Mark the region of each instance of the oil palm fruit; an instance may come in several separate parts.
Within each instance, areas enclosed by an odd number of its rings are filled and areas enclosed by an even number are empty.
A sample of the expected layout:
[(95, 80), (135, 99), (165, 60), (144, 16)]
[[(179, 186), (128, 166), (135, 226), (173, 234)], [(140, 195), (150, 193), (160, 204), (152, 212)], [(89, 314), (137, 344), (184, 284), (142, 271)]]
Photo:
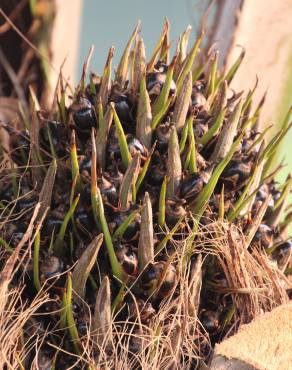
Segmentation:
[[(14, 132), (8, 124), (7, 130), (12, 132), (10, 144), (10, 168), (3, 171), (0, 184), (1, 246), (8, 256), (24, 235), (37, 202), (41, 203), (31, 263), (23, 265), (26, 285), (22, 293), (26, 299), (32, 299), (40, 289), (47, 289), (49, 295), (56, 297), (58, 309), (38, 318), (46, 328), (39, 356), (60, 347), (53, 358), (53, 367), (60, 368), (71, 351), (81, 357), (85, 334), (92, 335), (93, 343), (90, 353), (95, 360), (105, 356), (111, 357), (118, 338), (113, 329), (115, 320), (127, 322), (123, 332), (131, 335), (129, 342), (138, 352), (149, 327), (165, 306), (165, 302), (178, 302), (188, 266), (197, 266), (192, 274), (191, 283), (189, 298), (196, 297), (190, 304), (192, 315), (196, 312), (213, 343), (227, 331), (226, 315), (230, 313), (230, 302), (218, 288), (227, 289), (225, 273), (213, 257), (202, 260), (203, 249), (197, 239), (198, 225), (225, 221), (236, 225), (244, 234), (245, 248), (251, 252), (255, 249), (265, 254), (289, 274), (291, 243), (287, 231), (291, 218), (287, 212), (292, 183), (290, 176), (281, 186), (274, 181), (278, 171), (271, 167), (272, 159), (290, 126), (288, 117), (279, 132), (266, 144), (264, 133), (256, 131), (259, 109), (251, 113), (253, 90), (246, 97), (232, 92), (229, 85), (242, 59), (242, 54), (226, 74), (216, 67), (217, 53), (199, 59), (201, 36), (187, 52), (188, 28), (180, 39), (175, 57), (169, 63), (168, 21), (148, 63), (145, 58), (145, 50), (138, 26), (132, 34), (114, 76), (111, 69), (113, 51), (111, 47), (102, 77), (91, 73), (88, 86), (86, 80), (88, 60), (84, 65), (82, 78), (69, 103), (64, 88), (57, 95), (58, 107), (53, 111), (39, 113), (35, 100), (28, 131)], [(176, 305), (169, 313), (164, 326), (154, 329), (165, 335)], [(184, 351), (181, 360), (194, 369), (198, 364)], [(59, 330), (50, 332), (52, 323), (57, 323)], [(142, 333), (140, 339), (132, 333)], [(17, 218), (10, 217), (16, 211)]]

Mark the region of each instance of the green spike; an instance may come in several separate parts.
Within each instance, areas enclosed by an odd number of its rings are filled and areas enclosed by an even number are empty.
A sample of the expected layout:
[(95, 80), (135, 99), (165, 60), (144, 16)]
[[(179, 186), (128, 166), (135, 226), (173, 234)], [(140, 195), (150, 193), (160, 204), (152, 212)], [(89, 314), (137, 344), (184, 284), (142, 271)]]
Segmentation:
[(137, 152), (133, 158), (133, 159), (128, 168), (123, 178), (120, 188), (119, 200), (121, 208), (121, 210), (128, 210), (132, 201), (135, 201), (136, 187), (136, 183), (140, 168), (140, 152)]
[(111, 299), (111, 295), (109, 277), (105, 276), (102, 281), (96, 298), (94, 314), (93, 319), (93, 326), (94, 336), (96, 337), (96, 341), (98, 345), (98, 349), (103, 348), (108, 352), (111, 351), (113, 346), (112, 329)]
[(138, 176), (136, 183), (136, 192), (137, 194), (139, 190), (145, 177), (151, 161), (152, 155), (155, 149), (155, 144), (154, 144), (144, 164), (144, 165), (141, 170)]
[(71, 139), (71, 146), (70, 150), (71, 158), (71, 164), (72, 180), (76, 181), (76, 186), (78, 191), (81, 191), (82, 186), (81, 188), (80, 174), (78, 160), (76, 142), (75, 136), (75, 132), (76, 131), (72, 130)]
[(245, 243), (246, 241), (245, 247), (248, 248), (257, 230), (261, 223), (266, 212), (268, 206), (271, 200), (272, 196), (270, 193), (269, 195), (263, 203), (257, 213), (253, 218), (253, 221), (249, 226), (245, 233)]
[(189, 121), (192, 120), (193, 122), (193, 118), (191, 115), (186, 121), (182, 130), (181, 134), (180, 145), (179, 143), (180, 149), (180, 154), (182, 154), (185, 148), (186, 143), (187, 141), (188, 135)]
[(180, 37), (177, 49), (178, 61), (178, 65), (181, 66), (185, 60), (187, 55), (187, 49), (189, 37), (192, 29), (191, 25), (190, 27), (189, 25)]
[(116, 80), (118, 84), (122, 87), (123, 87), (125, 82), (126, 82), (128, 75), (129, 62), (130, 50), (133, 42), (136, 37), (136, 36), (139, 31), (140, 27), (140, 23), (139, 21), (133, 32), (127, 44), (121, 59), (118, 66), (116, 74)]
[(186, 120), (187, 114), (189, 108), (192, 91), (192, 75), (190, 71), (186, 76), (184, 81), (180, 92), (178, 93), (176, 103), (175, 103), (173, 115), (172, 119), (179, 133), (182, 130)]
[(159, 60), (163, 62), (168, 65), (169, 63), (169, 48), (170, 50), (169, 35), (170, 25), (168, 20), (166, 18), (166, 22), (168, 23), (168, 26), (161, 46)]
[(89, 66), (94, 50), (94, 46), (92, 45), (89, 50), (87, 57), (83, 65), (82, 74), (81, 79), (78, 86), (76, 90), (76, 97), (79, 93), (83, 93), (84, 95), (86, 84), (86, 79)]
[(171, 64), (169, 66), (167, 71), (166, 78), (159, 96), (157, 98), (153, 107), (153, 116), (154, 116), (160, 112), (164, 108), (168, 101), (171, 85), (173, 81), (173, 76), (174, 68), (176, 61), (176, 57), (174, 57)]
[(260, 150), (258, 158), (256, 162), (254, 170), (249, 179), (242, 192), (240, 196), (234, 205), (233, 209), (229, 211), (228, 216), (227, 215), (228, 220), (232, 222), (238, 217), (240, 213), (244, 214), (250, 210), (254, 201), (255, 192), (258, 188), (260, 184), (260, 181), (264, 163), (263, 159), (260, 159), (260, 156), (263, 150), (263, 142)]
[(140, 87), (140, 92), (138, 104), (137, 120), (136, 129), (136, 136), (145, 147), (150, 151), (151, 146), (152, 136), (152, 131), (151, 127), (152, 117), (151, 109), (150, 100), (146, 87), (146, 76), (144, 75), (141, 80)]
[(72, 284), (76, 299), (81, 302), (85, 299), (85, 290), (86, 282), (89, 276), (91, 270), (95, 264), (98, 253), (103, 241), (103, 236), (104, 235), (100, 234), (96, 237), (95, 237), (87, 247), (79, 259), (77, 263), (74, 268), (72, 275)]
[(118, 136), (121, 153), (122, 159), (123, 164), (125, 168), (129, 168), (128, 167), (132, 159), (128, 146), (125, 134), (122, 125), (116, 112), (114, 107), (114, 103), (111, 103), (111, 107), (113, 114), (113, 116), (117, 131), (117, 136)]
[(167, 198), (169, 199), (173, 198), (179, 189), (180, 188), (182, 172), (182, 168), (180, 156), (178, 138), (176, 128), (172, 126), (171, 130), (168, 149), (167, 170), (168, 183), (167, 184)]
[(157, 113), (153, 118), (151, 125), (152, 130), (155, 130), (159, 123), (160, 123), (167, 112), (174, 98), (170, 97), (167, 102), (163, 107), (160, 112)]
[(263, 177), (265, 177), (269, 174), (271, 165), (271, 163), (270, 159), (278, 149), (279, 146), (292, 126), (292, 121), (287, 127), (283, 128), (272, 138), (267, 146), (264, 151), (262, 155), (267, 160), (263, 173)]
[(160, 227), (163, 227), (165, 224), (165, 211), (166, 195), (166, 191), (167, 177), (165, 176), (161, 187), (159, 201), (159, 206), (158, 223)]
[(256, 82), (254, 88), (250, 91), (249, 92), (243, 104), (242, 110), (242, 114), (244, 114), (250, 107), (252, 103), (252, 99), (258, 85), (258, 78), (256, 78)]
[(101, 227), (104, 237), (105, 242), (108, 252), (111, 266), (112, 270), (114, 276), (121, 281), (126, 281), (126, 275), (123, 270), (116, 256), (111, 236), (105, 216), (104, 211), (103, 203), (99, 188), (97, 186), (96, 158), (96, 149), (95, 140), (94, 129), (92, 129), (91, 139), (92, 143), (92, 152), (91, 175), (91, 199), (93, 211), (97, 227)]
[(287, 179), (284, 185), (281, 195), (275, 204), (274, 209), (274, 210), (271, 216), (268, 220), (268, 224), (275, 229), (281, 220), (283, 214), (287, 205), (291, 191), (292, 187), (292, 180), (291, 175), (288, 175)]
[(61, 226), (60, 230), (53, 247), (54, 253), (58, 256), (62, 257), (64, 254), (64, 239), (68, 224), (71, 218), (72, 218), (76, 208), (79, 201), (80, 195), (78, 194), (70, 208), (65, 217)]
[(209, 97), (213, 97), (214, 94), (218, 85), (217, 82), (217, 76), (218, 70), (217, 72), (218, 66), (218, 59), (219, 53), (220, 52), (216, 51), (213, 56), (212, 60), (211, 61), (211, 67), (208, 84), (207, 91), (207, 96)]
[(103, 204), (101, 195), (99, 190), (97, 187), (97, 202), (99, 221), (104, 235), (105, 243), (107, 247), (108, 252), (111, 266), (113, 275), (120, 281), (125, 282), (127, 279), (126, 273), (123, 271), (122, 267), (117, 258), (114, 249), (112, 241), (110, 232), (109, 231), (104, 212)]
[(185, 80), (188, 74), (191, 73), (194, 63), (195, 60), (199, 50), (200, 45), (202, 40), (202, 36), (199, 36), (199, 37), (196, 41), (192, 49), (186, 59), (186, 61), (180, 74), (177, 81), (177, 92), (178, 96)]
[(212, 105), (211, 112), (212, 110), (212, 115), (214, 118), (219, 116), (218, 115), (225, 109), (226, 111), (227, 97), (227, 93), (228, 87), (227, 82), (225, 79), (221, 84), (218, 92), (213, 104)]
[(210, 128), (202, 137), (198, 139), (198, 143), (204, 146), (213, 138), (220, 129), (224, 121), (224, 119), (226, 111), (227, 110), (223, 109), (216, 118), (215, 122)]
[(155, 250), (155, 256), (159, 254), (165, 247), (167, 244), (169, 240), (171, 240), (178, 229), (183, 226), (183, 223), (184, 217), (180, 217), (176, 224), (173, 227), (159, 243), (156, 247)]
[(114, 47), (110, 47), (106, 63), (104, 69), (103, 73), (99, 92), (98, 97), (98, 101), (100, 98), (103, 107), (105, 107), (108, 101), (109, 94), (111, 89), (111, 72), (113, 55), (114, 51)]
[(141, 80), (146, 70), (146, 63), (145, 48), (143, 40), (138, 34), (137, 37), (137, 44), (135, 57), (134, 61), (133, 74), (132, 89), (134, 94), (138, 93), (139, 88)]
[(147, 73), (152, 72), (157, 61), (158, 56), (161, 50), (165, 37), (165, 35), (169, 32), (169, 28), (170, 26), (168, 21), (166, 18), (164, 25), (162, 33), (154, 49), (153, 54), (147, 66)]
[(132, 211), (129, 215), (122, 223), (117, 229), (114, 233), (113, 236), (114, 239), (121, 238), (122, 238), (129, 225), (134, 221), (137, 214), (142, 210), (138, 209), (135, 209), (137, 210)]
[(105, 167), (106, 159), (106, 149), (108, 140), (108, 136), (113, 119), (113, 111), (109, 106), (107, 109), (104, 115), (103, 114), (102, 106), (100, 101), (99, 108), (99, 125), (98, 134), (96, 138), (97, 153), (98, 163), (102, 171)]
[(148, 264), (154, 260), (154, 241), (153, 220), (152, 207), (149, 195), (147, 192), (145, 194), (143, 207), (141, 215), (141, 223), (139, 239), (138, 248), (138, 252), (139, 268), (141, 272)]
[(211, 156), (211, 161), (215, 162), (224, 158), (230, 150), (235, 136), (236, 135), (241, 113), (242, 105), (242, 101), (240, 100), (235, 107), (233, 112), (230, 117), (226, 123), (223, 127), (219, 137), (218, 138), (213, 152)]
[(245, 49), (243, 49), (237, 60), (235, 62), (231, 67), (227, 73), (224, 79), (230, 84), (234, 77), (242, 62), (244, 58), (245, 54)]
[(226, 167), (232, 158), (233, 155), (237, 149), (244, 135), (243, 132), (233, 144), (230, 149), (227, 155), (221, 161), (217, 166), (214, 171), (208, 183), (204, 187), (198, 195), (195, 201), (190, 205), (190, 209), (196, 219), (200, 219), (202, 214), (203, 213), (208, 202), (217, 184), (219, 178)]
[(189, 124), (188, 131), (190, 147), (190, 160), (188, 168), (190, 172), (190, 173), (194, 173), (198, 172), (196, 160), (197, 160), (196, 149), (195, 138), (193, 128), (193, 119), (192, 119), (188, 122)]
[[(265, 173), (268, 173), (274, 166), (277, 158), (281, 149), (281, 145), (279, 145), (272, 155), (270, 155), (265, 168)], [(281, 126), (282, 130), (286, 130), (289, 126), (290, 118), (292, 114), (292, 107), (290, 107), (283, 121)]]
[(66, 293), (65, 297), (66, 301), (65, 300), (66, 319), (68, 328), (70, 335), (76, 354), (80, 355), (81, 351), (81, 343), (76, 325), (74, 318), (72, 306), (72, 295), (73, 291), (72, 286), (72, 282), (71, 273), (69, 273), (67, 279)]

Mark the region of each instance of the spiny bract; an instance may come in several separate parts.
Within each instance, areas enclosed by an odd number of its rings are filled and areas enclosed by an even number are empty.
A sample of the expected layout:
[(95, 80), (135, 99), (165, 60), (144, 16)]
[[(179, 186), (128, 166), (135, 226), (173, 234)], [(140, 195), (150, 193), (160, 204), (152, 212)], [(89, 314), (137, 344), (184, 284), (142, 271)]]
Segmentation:
[[(205, 54), (200, 50), (201, 36), (187, 52), (189, 28), (180, 37), (174, 57), (170, 62), (169, 25), (167, 21), (148, 64), (145, 57), (145, 49), (138, 27), (134, 30), (112, 79), (112, 64), (114, 49), (110, 48), (102, 77), (91, 73), (89, 85), (85, 83), (88, 67), (86, 60), (80, 84), (72, 94), (61, 75), (56, 95), (56, 109), (50, 112), (41, 111), (33, 95), (31, 114), (23, 131), (18, 131), (10, 124), (5, 125), (10, 134), (10, 167), (1, 178), (1, 245), (9, 255), (22, 239), (38, 201), (41, 206), (36, 218), (40, 227), (34, 241), (32, 257), (28, 257), (11, 284), (17, 284), (17, 278), (24, 272), (25, 286), (22, 299), (30, 301), (41, 288), (48, 291), (53, 303), (44, 305), (45, 316), (35, 316), (26, 326), (24, 337), (44, 335), (38, 354), (39, 368), (68, 365), (76, 360), (69, 353), (83, 354), (86, 334), (92, 333), (89, 356), (102, 366), (105, 357), (109, 364), (117, 349), (119, 323), (133, 368), (139, 367), (138, 354), (143, 350), (150, 358), (157, 339), (152, 336), (153, 346), (143, 344), (153, 323), (170, 301), (175, 302), (182, 293), (183, 279), (193, 282), (188, 294), (191, 300), (188, 311), (179, 315), (199, 318), (203, 326), (191, 331), (194, 348), (202, 348), (199, 354), (203, 359), (208, 353), (207, 332), (213, 343), (223, 337), (234, 324), (237, 309), (230, 295), (224, 296), (232, 286), (226, 280), (226, 273), (214, 255), (207, 256), (202, 264), (201, 255), (208, 255), (200, 242), (200, 230), (206, 227), (209, 252), (216, 237), (216, 224), (231, 222), (243, 230), (244, 249), (265, 251), (280, 269), (290, 271), (291, 242), (286, 233), (292, 215), (284, 216), (292, 183), (290, 176), (284, 185), (278, 186), (274, 179), (280, 167), (273, 167), (276, 150), (289, 128), (288, 116), (278, 134), (265, 145), (265, 133), (256, 131), (263, 100), (252, 114), (251, 105), (256, 87), (245, 96), (230, 89), (230, 84), (244, 56), (244, 51), (226, 74), (218, 71), (218, 51)], [(154, 328), (157, 336), (173, 332), (169, 351), (164, 349), (164, 358), (185, 368), (197, 367), (199, 358), (189, 349), (176, 350), (184, 345), (179, 333), (180, 324), (171, 325), (175, 310), (172, 305), (163, 326)], [(25, 360), (27, 365), (35, 355), (33, 349)], [(203, 289), (200, 294), (202, 277)]]

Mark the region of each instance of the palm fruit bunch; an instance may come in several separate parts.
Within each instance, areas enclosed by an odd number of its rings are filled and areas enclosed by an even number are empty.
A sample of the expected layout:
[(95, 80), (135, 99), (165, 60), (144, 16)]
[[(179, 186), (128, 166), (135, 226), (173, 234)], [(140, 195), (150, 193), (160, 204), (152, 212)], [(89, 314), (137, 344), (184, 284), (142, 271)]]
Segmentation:
[[(150, 59), (147, 63), (144, 45), (138, 25), (132, 34), (113, 77), (112, 68), (114, 49), (110, 48), (102, 76), (91, 73), (86, 83), (90, 54), (84, 65), (81, 81), (74, 91), (60, 75), (52, 111), (43, 111), (31, 91), (31, 115), (24, 117), (23, 130), (19, 131), (7, 122), (5, 129), (10, 133), (10, 152), (2, 154), (4, 166), (1, 171), (0, 193), (2, 266), (21, 246), (19, 266), (10, 282), (12, 288), (22, 283), (21, 302), (29, 305), (38, 295), (45, 294), (46, 300), (24, 324), (18, 347), (29, 344), (25, 355), (20, 359), (23, 369), (35, 363), (39, 369), (64, 368), (128, 368), (198, 368), (207, 359), (214, 344), (237, 330), (238, 326), (252, 319), (255, 313), (287, 300), (291, 290), (291, 240), (288, 235), (292, 208), (287, 204), (292, 185), (291, 177), (283, 184), (278, 184), (274, 178), (282, 167), (275, 164), (277, 150), (290, 127), (288, 114), (279, 132), (266, 143), (267, 128), (260, 133), (258, 122), (264, 99), (253, 109), (252, 102), (256, 86), (245, 95), (231, 90), (230, 84), (244, 56), (244, 51), (227, 72), (218, 69), (218, 52), (201, 50), (201, 35), (188, 50), (189, 26), (180, 38), (174, 56), (170, 61), (169, 25), (167, 21)], [(247, 270), (247, 260), (253, 267)]]

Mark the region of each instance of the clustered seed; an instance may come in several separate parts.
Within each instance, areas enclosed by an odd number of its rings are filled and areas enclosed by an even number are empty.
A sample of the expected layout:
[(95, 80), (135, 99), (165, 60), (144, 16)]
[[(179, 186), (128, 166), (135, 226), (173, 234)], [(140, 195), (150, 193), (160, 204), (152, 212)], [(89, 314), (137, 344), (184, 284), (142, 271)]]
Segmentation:
[[(140, 332), (136, 322), (138, 316), (143, 324), (149, 325), (166, 299), (174, 299), (179, 293), (179, 276), (175, 243), (184, 244), (191, 229), (195, 230), (196, 222), (206, 226), (219, 219), (220, 212), (252, 238), (246, 248), (263, 250), (281, 270), (290, 266), (292, 243), (287, 234), (289, 215), (283, 220), (283, 214), (291, 186), (291, 178), (283, 185), (279, 185), (268, 165), (273, 147), (265, 152), (262, 135), (257, 130), (257, 113), (251, 113), (251, 95), (244, 99), (241, 94), (232, 94), (229, 88), (231, 78), (217, 71), (215, 77), (211, 75), (213, 59), (204, 61), (202, 66), (196, 58), (188, 68), (193, 49), (186, 56), (176, 55), (171, 63), (167, 62), (165, 51), (161, 49), (152, 65), (145, 63), (140, 38), (136, 31), (133, 37), (135, 59), (130, 63), (130, 52), (126, 50), (126, 75), (118, 68), (115, 80), (106, 74), (111, 67), (112, 49), (103, 76), (91, 74), (88, 86), (82, 79), (68, 105), (62, 107), (61, 94), (58, 98), (58, 109), (52, 112), (39, 111), (36, 116), (39, 123), (37, 157), (32, 136), (32, 128), (20, 131), (7, 124), (6, 128), (10, 134), (10, 158), (14, 168), (7, 171), (0, 181), (0, 205), (21, 216), (4, 224), (1, 237), (11, 248), (15, 248), (26, 231), (42, 189), (52, 194), (40, 232), (39, 281), (55, 301), (42, 309), (50, 314), (33, 318), (27, 323), (25, 334), (28, 338), (32, 332), (48, 333), (41, 348), (42, 363), (52, 365), (54, 349), (45, 343), (52, 342), (68, 351), (76, 351), (70, 339), (70, 332), (65, 328), (55, 334), (48, 331), (54, 327), (59, 327), (65, 292), (68, 288), (69, 271), (84, 256), (94, 238), (103, 233), (103, 241), (86, 283), (86, 292), (83, 298), (88, 305), (92, 315), (96, 314), (96, 297), (107, 291), (106, 282), (102, 291), (100, 281), (109, 278), (111, 302), (115, 302), (122, 290), (123, 283), (131, 290), (131, 294), (124, 291), (119, 301), (116, 319), (120, 321), (129, 319), (133, 324), (130, 330)], [(225, 287), (224, 273), (211, 256), (204, 261), (203, 290), (198, 315), (213, 343), (229, 329), (223, 324), (233, 301), (228, 297), (223, 301), (218, 298), (224, 296), (208, 289), (208, 281), (215, 281)], [(71, 307), (79, 338), (91, 330), (89, 312), (78, 298), (73, 295)], [(15, 276), (13, 284), (17, 284), (18, 277), (25, 271), (25, 288), (22, 293), (23, 299), (32, 300), (37, 292), (33, 263), (26, 263)], [(115, 277), (112, 259), (101, 215), (105, 217), (108, 232), (121, 274)], [(56, 162), (56, 172), (51, 190), (46, 188), (48, 168)], [(57, 368), (72, 361), (61, 351), (55, 359)], [(133, 336), (130, 346), (132, 352), (140, 352), (140, 341)], [(187, 257), (193, 263), (201, 251), (198, 243), (195, 251)], [(260, 219), (257, 229), (250, 232), (254, 219)], [(33, 159), (40, 165), (36, 174)], [(167, 238), (175, 227), (180, 231)], [(243, 194), (246, 205), (239, 203)], [(162, 104), (157, 103), (164, 93)], [(260, 172), (251, 179), (261, 166)], [(110, 356), (111, 345), (107, 349)], [(121, 233), (116, 232), (124, 227)]]

